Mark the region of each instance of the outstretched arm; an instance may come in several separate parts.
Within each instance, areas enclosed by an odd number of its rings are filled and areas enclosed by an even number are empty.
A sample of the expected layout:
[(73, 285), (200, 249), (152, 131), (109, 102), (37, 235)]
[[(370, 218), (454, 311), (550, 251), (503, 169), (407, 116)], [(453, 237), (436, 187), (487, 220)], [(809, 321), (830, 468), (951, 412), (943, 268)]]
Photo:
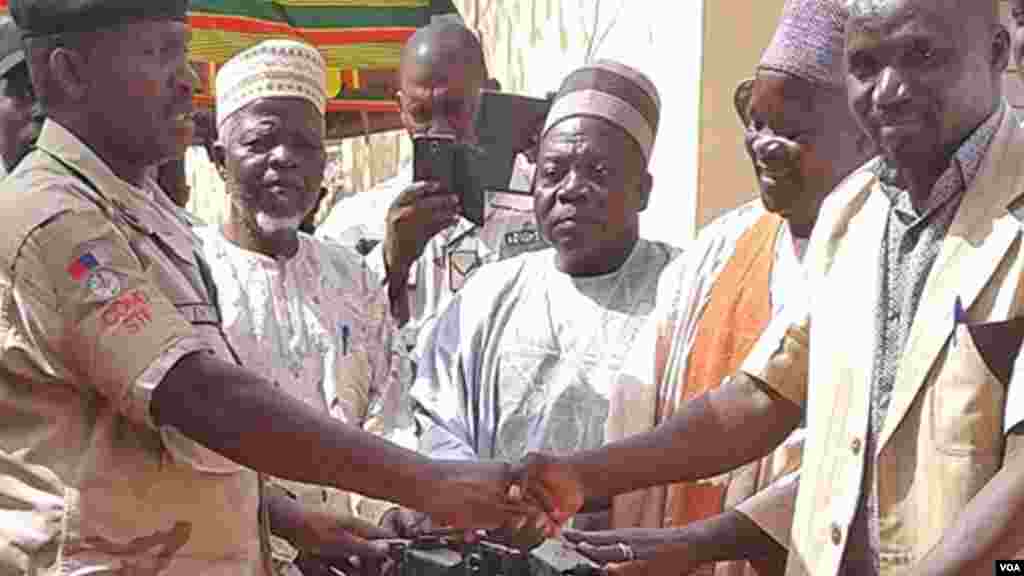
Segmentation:
[(809, 318), (805, 314), (799, 323), (793, 324), (784, 317), (777, 318), (765, 332), (739, 372), (718, 388), (689, 402), (670, 419), (650, 432), (633, 436), (597, 449), (560, 458), (539, 454), (529, 454), (517, 471), (529, 496), (540, 503), (556, 518), (568, 517), (580, 508), (584, 502), (660, 485), (697, 480), (721, 474), (766, 455), (777, 446), (800, 424), (807, 385)]
[(801, 415), (799, 407), (748, 375), (740, 373), (719, 388), (690, 402), (673, 418), (648, 433), (631, 437), (593, 451), (576, 454), (566, 460), (581, 480), (586, 500), (605, 498), (639, 489), (683, 481), (693, 481), (724, 473), (767, 454), (786, 438), (800, 423)]
[(785, 477), (745, 501), (737, 508), (709, 518), (680, 527), (661, 529), (624, 529), (599, 532), (564, 532), (564, 537), (578, 545), (578, 550), (595, 562), (606, 565), (611, 573), (621, 576), (639, 576), (643, 574), (688, 574), (706, 563), (747, 560), (762, 574), (783, 573), (788, 554), (784, 544), (788, 543), (794, 502), (798, 488), (798, 475), (794, 473)]
[(508, 480), (502, 463), (433, 461), (359, 429), (341, 423), (278, 390), (271, 383), (243, 369), (203, 352), (187, 355), (174, 366), (152, 394), (151, 414), (159, 426), (172, 426), (196, 442), (248, 468), (280, 478), (358, 492), (374, 498), (394, 501), (429, 513), (454, 526), (496, 527), (524, 508), (507, 503)]

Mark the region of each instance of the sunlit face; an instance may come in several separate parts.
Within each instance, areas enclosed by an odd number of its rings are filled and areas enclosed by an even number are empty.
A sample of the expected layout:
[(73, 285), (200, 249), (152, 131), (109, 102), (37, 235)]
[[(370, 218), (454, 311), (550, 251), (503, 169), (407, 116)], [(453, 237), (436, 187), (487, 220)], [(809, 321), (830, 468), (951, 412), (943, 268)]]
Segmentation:
[(190, 30), (184, 22), (173, 20), (147, 21), (127, 23), (116, 31), (102, 36), (85, 58), (85, 74), (87, 83), (86, 104), (98, 120), (95, 125), (107, 131), (107, 139), (125, 161), (143, 165), (152, 165), (182, 155), (182, 141), (189, 140), (194, 127), (191, 117), (193, 92), (198, 78), (186, 59)]
[(757, 176), (762, 200), (767, 210), (788, 219), (796, 231), (809, 233), (824, 199), (850, 170), (865, 159), (856, 144), (863, 140), (849, 112), (845, 95), (842, 90), (810, 83), (800, 78), (786, 74), (761, 70), (755, 79), (737, 91), (737, 105), (745, 130), (745, 145)]
[(638, 227), (638, 214), (645, 206), (650, 187), (650, 182), (639, 146), (626, 132), (602, 119), (579, 116), (563, 120), (548, 130), (541, 142), (534, 182), (535, 213), (542, 232), (558, 252), (559, 269), (571, 275), (585, 275), (607, 272), (609, 254), (620, 254), (625, 246), (635, 241)]
[(237, 112), (225, 122), (221, 136), (225, 140), (217, 145), (217, 154), (227, 181), (229, 195), (249, 223), (266, 235), (286, 230), (296, 230), (315, 205), (319, 194), (326, 161), (324, 142), (324, 118), (310, 102), (299, 98), (265, 98), (253, 102)]
[(964, 9), (954, 9), (952, 2), (930, 2), (923, 0), (892, 0), (879, 9), (850, 19), (847, 28), (848, 95), (853, 112), (864, 129), (875, 141), (886, 156), (900, 165), (947, 160), (959, 143), (993, 110), (998, 93), (1001, 68), (993, 47), (998, 48), (996, 33), (987, 35), (978, 30), (965, 30)]

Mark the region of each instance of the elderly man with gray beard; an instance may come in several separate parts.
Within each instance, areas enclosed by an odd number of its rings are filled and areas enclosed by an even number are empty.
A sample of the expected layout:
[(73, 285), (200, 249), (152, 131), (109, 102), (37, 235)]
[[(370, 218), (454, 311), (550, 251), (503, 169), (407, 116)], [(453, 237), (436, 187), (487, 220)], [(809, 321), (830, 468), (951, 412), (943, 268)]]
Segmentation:
[[(261, 90), (251, 90), (267, 75), (306, 65), (317, 72), (309, 77), (323, 79), (323, 60), (312, 46), (289, 40), (271, 40), (238, 55), (223, 67), (217, 76), (217, 123), (219, 138), (212, 151), (230, 202), (225, 224), (197, 230), (219, 294), (218, 300), (227, 337), (244, 365), (272, 381), (286, 393), (346, 423), (387, 436), (398, 417), (397, 358), (392, 353), (393, 330), (385, 292), (353, 250), (319, 240), (300, 232), (300, 225), (318, 202), (325, 162), (322, 134), (316, 128), (323, 118), (310, 103), (310, 94), (326, 95), (321, 82), (268, 84)], [(388, 535), (375, 526), (383, 507), (380, 503), (326, 487), (276, 480), (271, 491), (272, 497), (293, 499), (339, 534), (340, 542), (328, 556), (342, 551), (369, 563), (384, 562), (387, 545), (365, 542), (360, 538)], [(327, 573), (320, 559), (326, 552), (289, 536), (288, 541), (304, 552), (295, 562), (305, 575)], [(285, 575), (296, 552), (284, 540), (274, 540), (279, 572)], [(330, 563), (353, 564), (344, 554)], [(271, 517), (271, 529), (278, 535), (278, 523)]]

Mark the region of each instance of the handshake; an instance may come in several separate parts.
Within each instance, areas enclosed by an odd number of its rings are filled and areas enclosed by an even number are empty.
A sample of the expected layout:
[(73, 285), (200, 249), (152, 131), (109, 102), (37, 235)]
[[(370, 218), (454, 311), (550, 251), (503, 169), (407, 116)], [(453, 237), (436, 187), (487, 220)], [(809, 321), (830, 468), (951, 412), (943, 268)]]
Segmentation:
[(488, 538), (524, 550), (532, 549), (548, 538), (557, 536), (566, 522), (583, 507), (583, 484), (568, 463), (546, 455), (532, 454), (516, 464), (479, 461), (435, 461), (437, 481), (430, 493), (420, 495), (423, 504), (419, 511), (397, 508), (390, 509), (381, 519), (381, 525), (401, 538), (412, 539), (429, 533), (462, 531), (472, 540), (477, 530), (488, 530)]

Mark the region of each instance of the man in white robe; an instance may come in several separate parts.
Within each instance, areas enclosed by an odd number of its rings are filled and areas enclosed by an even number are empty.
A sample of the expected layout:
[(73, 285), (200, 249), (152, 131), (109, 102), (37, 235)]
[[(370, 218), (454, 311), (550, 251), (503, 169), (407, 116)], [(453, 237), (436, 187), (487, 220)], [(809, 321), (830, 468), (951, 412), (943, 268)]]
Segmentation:
[[(659, 101), (655, 87), (641, 72), (607, 60), (580, 69), (567, 76), (547, 118), (541, 142), (533, 191), (537, 221), (552, 247), (489, 265), (458, 293), (425, 338), (412, 395), (421, 427), (420, 450), (432, 457), (451, 459), (517, 459), (530, 451), (543, 450), (564, 454), (604, 444), (610, 389), (637, 335), (644, 329), (662, 291), (662, 272), (679, 253), (672, 247), (638, 238), (638, 214), (645, 208), (652, 180), (646, 168), (657, 128)], [(396, 524), (400, 533), (418, 521), (410, 515), (407, 522)]]
[[(197, 228), (217, 291), (219, 307), (227, 339), (242, 365), (270, 380), (289, 395), (344, 422), (414, 447), (415, 438), (402, 439), (397, 426), (402, 404), (397, 375), (399, 362), (394, 352), (394, 332), (384, 291), (353, 250), (319, 240), (298, 231), (301, 221), (316, 206), (323, 167), (322, 144), (296, 147), (293, 142), (315, 137), (314, 132), (304, 133), (304, 123), (288, 116), (290, 107), (304, 102), (286, 93), (256, 94), (241, 101), (218, 102), (219, 141), (214, 148), (214, 159), (224, 180), (230, 204), (224, 226)], [(322, 486), (275, 479), (273, 489), (340, 527), (353, 526), (351, 554), (382, 562), (386, 548), (359, 541), (359, 536), (387, 534), (373, 530), (386, 504)], [(313, 53), (311, 47), (288, 41), (263, 44), (222, 67), (216, 83), (222, 99), (231, 98), (237, 87), (258, 78), (261, 70), (296, 63), (277, 55), (296, 51)], [(287, 542), (275, 537), (275, 556), (282, 574), (288, 574), (297, 553)], [(321, 561), (315, 551), (305, 550), (296, 563), (306, 575), (317, 572)]]

